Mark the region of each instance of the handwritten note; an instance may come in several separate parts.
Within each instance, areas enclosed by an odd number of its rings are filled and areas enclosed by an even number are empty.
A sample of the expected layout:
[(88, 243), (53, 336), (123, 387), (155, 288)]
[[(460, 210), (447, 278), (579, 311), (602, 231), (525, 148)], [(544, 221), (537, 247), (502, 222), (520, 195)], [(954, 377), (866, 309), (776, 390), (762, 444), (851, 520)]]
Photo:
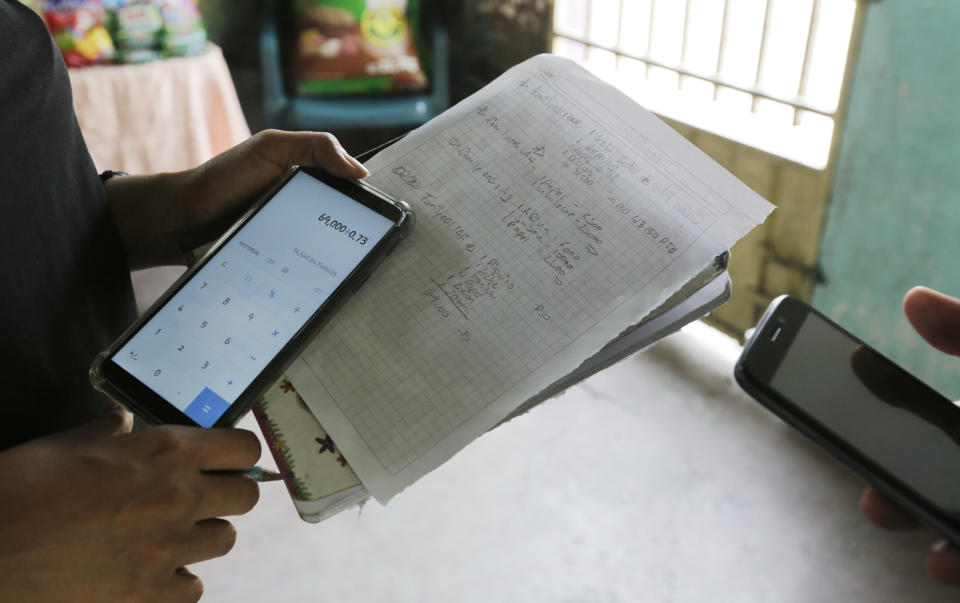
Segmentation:
[(287, 372), (308, 405), (331, 435), (369, 491), (382, 503), (441, 463), (533, 396), (571, 371), (701, 271), (716, 256), (767, 216), (772, 207), (657, 119), (611, 87), (565, 59), (542, 55), (513, 68), (487, 87), (370, 160), (371, 184), (411, 203), (417, 216), (413, 232)]

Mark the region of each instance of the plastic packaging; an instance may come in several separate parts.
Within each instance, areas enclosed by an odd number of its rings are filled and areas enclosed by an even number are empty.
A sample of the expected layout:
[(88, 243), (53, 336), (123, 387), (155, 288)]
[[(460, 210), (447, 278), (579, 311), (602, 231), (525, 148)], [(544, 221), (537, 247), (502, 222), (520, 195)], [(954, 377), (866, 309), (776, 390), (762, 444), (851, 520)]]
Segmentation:
[(206, 45), (207, 37), (201, 14), (194, 0), (163, 0), (161, 5), (163, 24), (162, 46), (165, 56), (181, 56), (194, 55), (203, 52)]
[(297, 0), (295, 4), (298, 36), (294, 67), (296, 85), (299, 92), (311, 94), (341, 94), (392, 91), (418, 91), (426, 88), (427, 82), (412, 32), (418, 27), (419, 2), (403, 0)]
[(107, 30), (104, 26), (105, 14), (102, 4), (99, 0), (47, 0), (35, 4), (48, 27), (68, 67), (75, 67), (112, 62), (114, 58), (114, 46)]

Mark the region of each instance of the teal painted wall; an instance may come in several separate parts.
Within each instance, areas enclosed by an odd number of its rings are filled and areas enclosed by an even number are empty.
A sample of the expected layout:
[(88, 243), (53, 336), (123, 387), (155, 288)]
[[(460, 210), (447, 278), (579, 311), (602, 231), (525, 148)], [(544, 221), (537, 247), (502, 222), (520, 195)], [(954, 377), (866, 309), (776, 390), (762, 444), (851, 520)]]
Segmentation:
[(960, 3), (955, 0), (882, 0), (868, 6), (859, 62), (854, 75), (847, 123), (841, 139), (835, 180), (822, 243), (821, 263), (827, 282), (815, 290), (814, 305), (954, 399), (960, 397), (960, 359), (933, 352), (913, 331), (900, 311), (902, 296), (912, 285), (925, 284), (960, 298), (960, 60)]

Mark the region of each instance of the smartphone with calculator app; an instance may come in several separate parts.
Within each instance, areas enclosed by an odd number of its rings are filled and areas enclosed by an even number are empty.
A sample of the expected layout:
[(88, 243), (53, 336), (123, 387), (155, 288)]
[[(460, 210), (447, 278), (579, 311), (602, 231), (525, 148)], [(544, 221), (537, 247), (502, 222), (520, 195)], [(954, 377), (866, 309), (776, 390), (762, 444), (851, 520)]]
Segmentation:
[(327, 321), (407, 232), (413, 219), (409, 206), (362, 182), (338, 178), (319, 168), (295, 167), (287, 171), (255, 205), (129, 329), (93, 362), (90, 373), (93, 386), (126, 406), (149, 423), (173, 423), (209, 427), (230, 426), (240, 419), (321, 329)]

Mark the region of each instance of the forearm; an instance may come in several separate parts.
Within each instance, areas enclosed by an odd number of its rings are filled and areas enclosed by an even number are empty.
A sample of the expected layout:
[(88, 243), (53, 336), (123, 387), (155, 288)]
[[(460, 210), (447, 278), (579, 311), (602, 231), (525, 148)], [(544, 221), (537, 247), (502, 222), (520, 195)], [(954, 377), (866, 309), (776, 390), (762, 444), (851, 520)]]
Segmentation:
[(113, 177), (106, 181), (105, 186), (108, 201), (119, 229), (131, 269), (138, 269), (152, 266), (182, 264), (184, 252), (181, 245), (186, 228), (186, 220), (184, 208), (185, 196), (190, 188), (191, 171)]

